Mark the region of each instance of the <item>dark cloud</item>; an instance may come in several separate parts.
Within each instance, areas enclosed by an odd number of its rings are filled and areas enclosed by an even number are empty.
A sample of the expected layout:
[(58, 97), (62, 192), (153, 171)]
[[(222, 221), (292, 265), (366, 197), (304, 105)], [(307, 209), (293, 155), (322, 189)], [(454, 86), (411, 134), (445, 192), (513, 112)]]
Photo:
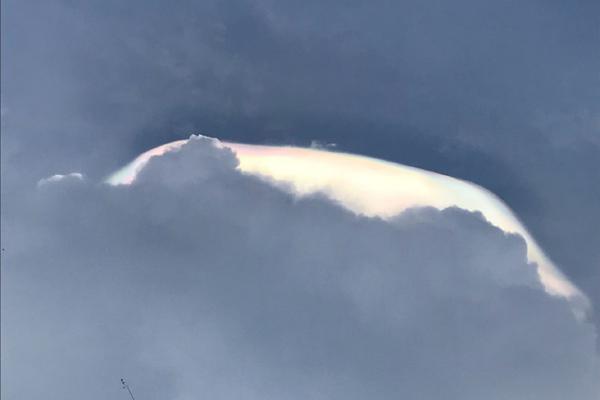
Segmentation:
[(97, 179), (145, 149), (200, 131), (223, 139), (257, 143), (337, 143), (340, 149), (388, 159), (474, 181), (498, 194), (517, 212), (554, 260), (598, 303), (600, 299), (599, 193), (600, 169), (600, 100), (599, 3), (595, 1), (397, 1), (332, 3), (264, 1), (205, 2), (117, 1), (7, 1), (2, 3), (2, 152), (3, 192), (17, 193), (19, 185), (53, 173), (84, 170)]
[(457, 209), (412, 209), (390, 222), (356, 216), (319, 197), (297, 199), (264, 182), (237, 172), (235, 155), (227, 150), (214, 148), (208, 139), (196, 138), (178, 151), (153, 159), (132, 186), (113, 187), (70, 176), (44, 183), (18, 202), (9, 197), (3, 205), (2, 238), (7, 250), (2, 257), (2, 395), (6, 398), (106, 399), (121, 396), (118, 378), (127, 377), (139, 398), (317, 398), (526, 399), (594, 399), (598, 389), (599, 362), (594, 351), (595, 331), (591, 325), (576, 320), (565, 301), (546, 295), (531, 264), (527, 264), (525, 243), (519, 236), (509, 235), (488, 224), (480, 215)]

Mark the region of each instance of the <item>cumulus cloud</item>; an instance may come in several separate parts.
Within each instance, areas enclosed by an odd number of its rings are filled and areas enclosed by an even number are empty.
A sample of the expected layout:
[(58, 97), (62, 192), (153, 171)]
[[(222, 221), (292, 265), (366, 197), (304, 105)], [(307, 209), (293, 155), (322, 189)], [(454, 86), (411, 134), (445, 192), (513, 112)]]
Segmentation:
[(82, 173), (76, 172), (65, 174), (55, 174), (49, 177), (41, 179), (37, 182), (38, 187), (62, 181), (82, 181), (84, 178)]
[[(527, 243), (528, 259), (537, 264), (541, 280), (548, 292), (570, 298), (576, 312), (583, 317), (589, 312), (589, 301), (558, 269), (547, 257), (527, 230), (507, 206), (490, 192), (471, 183), (427, 171), (356, 155), (286, 146), (260, 146), (222, 142), (209, 138), (215, 145), (228, 147), (234, 151), (238, 160), (237, 168), (244, 173), (262, 177), (299, 196), (322, 193), (355, 213), (368, 216), (377, 216), (387, 219), (395, 216), (408, 208), (430, 206), (440, 209), (455, 206), (471, 211), (479, 211), (492, 224), (507, 232), (517, 233), (523, 237)], [(130, 184), (144, 167), (150, 158), (171, 151), (177, 151), (187, 140), (180, 140), (156, 147), (141, 154), (126, 166), (107, 178), (109, 184)], [(192, 135), (189, 140), (197, 140), (198, 136)]]
[(139, 399), (324, 399), (407, 398), (430, 399), (594, 399), (600, 388), (598, 360), (594, 351), (595, 331), (591, 325), (576, 320), (565, 300), (546, 295), (532, 264), (527, 263), (525, 241), (488, 224), (481, 215), (450, 207), (441, 211), (429, 208), (411, 209), (389, 221), (358, 216), (317, 195), (299, 199), (263, 181), (237, 172), (235, 153), (202, 137), (185, 144), (180, 151), (152, 158), (131, 186), (68, 185), (63, 179), (25, 200), (18, 218), (3, 218), (3, 242), (8, 249), (3, 257), (2, 304), (2, 395), (6, 398), (106, 399), (124, 397), (117, 380), (125, 375)]
[(312, 139), (310, 143), (310, 148), (317, 149), (332, 149), (337, 147), (337, 144), (335, 143), (324, 143), (320, 141)]
[(549, 255), (600, 311), (600, 207), (600, 156), (598, 120), (600, 113), (600, 54), (598, 47), (599, 1), (555, 2), (451, 1), (407, 0), (383, 3), (302, 1), (236, 0), (225, 3), (217, 1), (149, 2), (136, 0), (124, 8), (122, 0), (81, 1), (3, 1), (2, 109), (2, 173), (2, 201), (23, 198), (22, 185), (34, 185), (40, 177), (56, 171), (83, 171), (96, 180), (143, 150), (184, 137), (183, 132), (207, 131), (232, 142), (309, 145), (313, 139), (323, 143), (338, 143), (339, 149), (420, 167), (480, 184), (499, 195), (519, 216)]

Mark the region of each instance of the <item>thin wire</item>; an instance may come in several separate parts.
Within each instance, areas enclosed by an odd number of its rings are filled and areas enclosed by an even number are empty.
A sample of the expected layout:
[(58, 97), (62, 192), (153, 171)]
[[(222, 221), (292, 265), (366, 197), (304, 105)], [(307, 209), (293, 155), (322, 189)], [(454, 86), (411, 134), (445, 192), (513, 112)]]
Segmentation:
[(131, 391), (129, 386), (127, 385), (126, 387), (132, 399), (133, 400), (135, 400), (134, 395), (133, 397), (132, 391)]

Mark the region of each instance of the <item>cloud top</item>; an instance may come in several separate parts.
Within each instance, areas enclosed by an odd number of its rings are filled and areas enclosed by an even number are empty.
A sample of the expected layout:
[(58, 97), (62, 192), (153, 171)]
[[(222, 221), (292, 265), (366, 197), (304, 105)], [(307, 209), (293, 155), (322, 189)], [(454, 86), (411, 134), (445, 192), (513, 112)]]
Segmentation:
[[(238, 168), (242, 172), (262, 177), (279, 184), (299, 197), (321, 192), (355, 213), (389, 219), (410, 208), (429, 206), (441, 209), (454, 206), (471, 211), (481, 212), (489, 222), (507, 232), (518, 233), (526, 240), (529, 261), (537, 263), (541, 280), (549, 293), (571, 298), (576, 312), (582, 317), (589, 308), (589, 300), (559, 270), (545, 254), (528, 231), (508, 207), (492, 193), (477, 185), (437, 173), (362, 156), (319, 149), (282, 146), (267, 146), (222, 142), (215, 139), (192, 135), (189, 140), (209, 140), (214, 146), (231, 148), (239, 160)], [(150, 150), (142, 154), (128, 165), (108, 178), (110, 184), (131, 183), (152, 157), (177, 150), (186, 144), (187, 140), (179, 140)]]
[(37, 184), (39, 188), (40, 187), (50, 184), (59, 182), (64, 181), (72, 181), (70, 182), (78, 181), (82, 181), (84, 178), (83, 174), (76, 172), (72, 172), (67, 174), (55, 174), (49, 177), (39, 180)]

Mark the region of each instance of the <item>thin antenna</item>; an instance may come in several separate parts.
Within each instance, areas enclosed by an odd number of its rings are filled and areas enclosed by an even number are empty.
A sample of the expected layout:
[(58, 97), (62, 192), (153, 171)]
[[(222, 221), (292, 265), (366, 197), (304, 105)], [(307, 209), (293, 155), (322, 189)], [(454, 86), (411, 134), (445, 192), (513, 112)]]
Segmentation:
[(135, 399), (129, 386), (123, 378), (121, 378), (121, 382), (122, 386), (123, 389), (127, 389), (127, 390), (130, 395), (132, 400), (136, 400)]

